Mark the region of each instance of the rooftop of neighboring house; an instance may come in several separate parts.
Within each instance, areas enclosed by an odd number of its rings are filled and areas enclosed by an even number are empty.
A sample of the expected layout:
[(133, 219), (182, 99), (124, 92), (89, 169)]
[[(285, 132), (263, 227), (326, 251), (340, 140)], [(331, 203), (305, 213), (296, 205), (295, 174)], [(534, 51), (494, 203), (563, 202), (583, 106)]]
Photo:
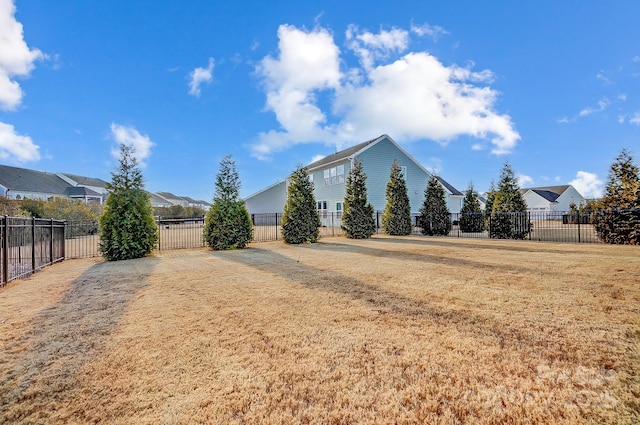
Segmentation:
[(532, 188), (524, 188), (520, 190), (523, 195), (529, 191), (531, 191), (537, 194), (545, 199), (550, 202), (556, 202), (557, 198), (565, 192), (571, 185), (559, 185), (557, 186), (538, 187)]
[(54, 173), (27, 169), (2, 165), (0, 165), (0, 184), (11, 191), (19, 191), (40, 193), (49, 194), (57, 194), (64, 195), (69, 184)]

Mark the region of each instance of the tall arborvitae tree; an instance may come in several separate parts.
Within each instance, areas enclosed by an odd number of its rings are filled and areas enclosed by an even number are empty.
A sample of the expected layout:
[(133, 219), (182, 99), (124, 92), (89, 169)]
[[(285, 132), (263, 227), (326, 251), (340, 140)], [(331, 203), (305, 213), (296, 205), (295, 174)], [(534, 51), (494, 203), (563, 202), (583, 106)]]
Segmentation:
[(502, 239), (524, 239), (529, 233), (531, 229), (531, 223), (528, 216), (526, 203), (522, 195), (514, 172), (508, 162), (505, 162), (498, 185), (493, 202), (492, 213), (490, 219), (490, 237)]
[(374, 215), (374, 208), (367, 200), (366, 175), (361, 161), (356, 158), (348, 175), (346, 183), (344, 203), (344, 209), (342, 217), (342, 228), (348, 238), (359, 239), (369, 238), (375, 233), (376, 225)]
[(472, 233), (484, 231), (484, 219), (478, 195), (475, 193), (473, 183), (470, 182), (464, 198), (459, 222), (461, 232)]
[(418, 226), (421, 227), (422, 234), (432, 236), (441, 236), (448, 235), (451, 230), (452, 225), (450, 212), (447, 207), (444, 188), (437, 177), (431, 176), (425, 190), (425, 198), (422, 206), (420, 210), (420, 215), (418, 219)]
[(309, 181), (307, 167), (298, 166), (291, 176), (289, 182), (287, 190), (288, 194), (281, 223), (284, 241), (291, 244), (307, 243), (312, 243), (317, 241), (319, 237), (319, 228), (321, 224), (314, 195), (314, 188), (313, 183)]
[(382, 218), (382, 228), (384, 232), (390, 235), (407, 235), (411, 234), (412, 228), (411, 214), (410, 205), (406, 183), (402, 173), (401, 167), (398, 161), (394, 160), (391, 169), (389, 182), (386, 187), (386, 203), (384, 212)]
[(251, 241), (253, 234), (253, 228), (250, 216), (243, 201), (239, 198), (240, 182), (235, 163), (230, 156), (226, 156), (220, 163), (220, 168), (216, 178), (216, 190), (212, 206), (206, 215), (203, 236), (208, 246), (215, 250), (242, 249)]
[(157, 226), (154, 219), (150, 194), (144, 190), (143, 179), (133, 148), (121, 144), (119, 166), (112, 174), (112, 181), (106, 185), (108, 196), (104, 210), (100, 220), (100, 236), (99, 249), (103, 256), (109, 261), (139, 258), (149, 254), (153, 249), (157, 241)]
[(640, 168), (635, 164), (629, 151), (623, 149), (611, 166), (608, 177), (605, 196), (599, 201), (597, 210), (592, 219), (596, 231), (601, 240), (607, 243), (640, 245)]

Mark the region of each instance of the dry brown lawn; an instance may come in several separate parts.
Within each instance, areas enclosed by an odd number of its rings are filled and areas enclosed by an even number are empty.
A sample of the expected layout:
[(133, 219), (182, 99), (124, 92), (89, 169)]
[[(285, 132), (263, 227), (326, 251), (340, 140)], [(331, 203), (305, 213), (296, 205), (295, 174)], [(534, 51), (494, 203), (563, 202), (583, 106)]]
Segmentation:
[(218, 253), (203, 249), (169, 251), (139, 260), (108, 263), (96, 259), (68, 260), (0, 290), (0, 423), (230, 424), (350, 423), (521, 424), (589, 423), (640, 424), (640, 252), (637, 247), (408, 237), (398, 238), (378, 236), (365, 242), (328, 237), (313, 245), (288, 246), (280, 242), (252, 244), (250, 249)]

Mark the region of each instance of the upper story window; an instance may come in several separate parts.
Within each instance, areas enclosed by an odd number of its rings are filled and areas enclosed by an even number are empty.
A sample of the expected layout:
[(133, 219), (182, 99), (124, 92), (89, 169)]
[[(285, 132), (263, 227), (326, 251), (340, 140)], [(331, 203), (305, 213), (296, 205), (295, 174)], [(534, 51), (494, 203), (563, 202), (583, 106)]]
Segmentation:
[(326, 186), (344, 183), (344, 164), (327, 169), (325, 169), (323, 173), (324, 181), (324, 185)]

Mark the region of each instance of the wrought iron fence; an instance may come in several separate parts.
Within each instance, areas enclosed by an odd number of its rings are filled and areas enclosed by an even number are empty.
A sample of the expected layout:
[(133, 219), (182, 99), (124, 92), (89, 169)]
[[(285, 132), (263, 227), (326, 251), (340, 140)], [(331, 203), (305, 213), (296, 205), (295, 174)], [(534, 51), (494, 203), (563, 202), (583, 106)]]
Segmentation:
[[(464, 214), (457, 213), (451, 214), (451, 229), (447, 236), (463, 238), (500, 238), (511, 229), (514, 233), (520, 231), (522, 239), (539, 241), (581, 243), (597, 243), (601, 242), (592, 224), (592, 212), (575, 213), (565, 212), (534, 211), (525, 213), (500, 213), (486, 215), (482, 213)], [(157, 219), (159, 234), (157, 250), (165, 250), (201, 247), (205, 246), (203, 238), (204, 218), (199, 218)], [(98, 223), (94, 221), (80, 221), (62, 222), (54, 220), (54, 228), (63, 228), (65, 241), (62, 247), (62, 257), (75, 258), (99, 256), (99, 232)], [(281, 213), (250, 214), (254, 227), (253, 242), (282, 240)], [(9, 255), (16, 257), (16, 264), (27, 264), (32, 258), (28, 252), (31, 246), (28, 231), (24, 229), (30, 229), (32, 219), (17, 219), (9, 218), (9, 226), (23, 229), (21, 235), (11, 237), (24, 239), (6, 245), (11, 246), (23, 246), (19, 250), (13, 249)], [(341, 212), (324, 212), (319, 212), (321, 225), (320, 236), (343, 236)], [(45, 230), (50, 220), (35, 221), (36, 241), (46, 237)], [(51, 255), (39, 241), (36, 245), (36, 267), (40, 267), (40, 259)], [(412, 216), (413, 225), (412, 234), (419, 235), (423, 232), (418, 223), (419, 214), (415, 213)], [(382, 232), (382, 211), (377, 211), (375, 216), (377, 232)], [(15, 271), (7, 270), (11, 267), (5, 267), (10, 276), (20, 276), (19, 269), (32, 270), (25, 266), (14, 266)], [(56, 257), (53, 261), (59, 261), (61, 257)], [(5, 232), (6, 223), (1, 229)]]
[(65, 222), (60, 220), (2, 216), (0, 220), (0, 286), (4, 286), (8, 282), (28, 275), (50, 264), (61, 261), (65, 258)]

